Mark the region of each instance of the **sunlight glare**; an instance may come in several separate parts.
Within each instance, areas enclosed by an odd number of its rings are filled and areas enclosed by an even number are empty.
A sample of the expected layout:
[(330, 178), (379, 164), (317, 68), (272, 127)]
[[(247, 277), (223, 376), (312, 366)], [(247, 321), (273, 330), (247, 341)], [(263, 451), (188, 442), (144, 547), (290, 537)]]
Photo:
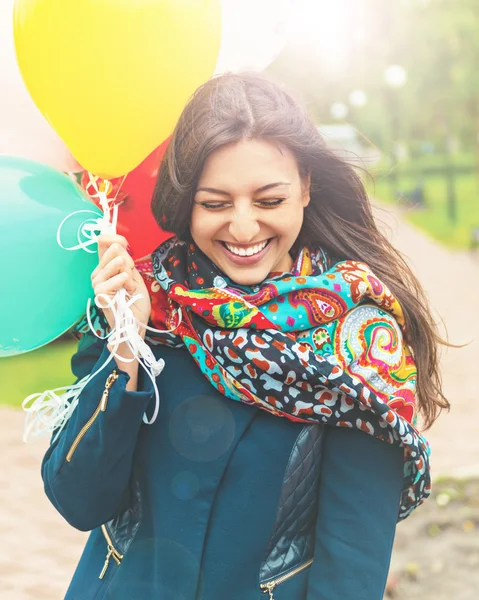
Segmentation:
[(294, 39), (308, 46), (310, 51), (321, 58), (328, 70), (339, 73), (345, 71), (351, 41), (350, 26), (350, 11), (353, 0), (303, 0), (299, 0), (291, 28)]

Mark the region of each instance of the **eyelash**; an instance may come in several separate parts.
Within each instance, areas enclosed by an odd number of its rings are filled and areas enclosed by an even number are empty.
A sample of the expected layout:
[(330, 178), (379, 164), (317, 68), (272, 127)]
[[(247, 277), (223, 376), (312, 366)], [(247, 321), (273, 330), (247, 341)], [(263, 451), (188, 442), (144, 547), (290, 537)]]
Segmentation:
[[(276, 207), (283, 203), (287, 198), (277, 198), (279, 199), (268, 200), (260, 201), (262, 200), (257, 201), (257, 204), (260, 204), (263, 208)], [(201, 205), (203, 207), (210, 210), (220, 210), (228, 207), (226, 203), (214, 203), (202, 202)]]

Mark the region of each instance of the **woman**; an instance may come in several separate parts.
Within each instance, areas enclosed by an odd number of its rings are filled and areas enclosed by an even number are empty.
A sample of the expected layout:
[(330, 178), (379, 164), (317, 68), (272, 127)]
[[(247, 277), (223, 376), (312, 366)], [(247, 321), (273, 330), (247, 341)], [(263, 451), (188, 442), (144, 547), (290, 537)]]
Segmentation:
[[(429, 494), (427, 446), (411, 424), (418, 410), (429, 425), (447, 403), (441, 392), (436, 353), (437, 339), (421, 288), (404, 262), (377, 230), (363, 186), (353, 170), (327, 150), (310, 118), (284, 90), (259, 75), (218, 76), (198, 89), (179, 120), (160, 171), (152, 206), (157, 222), (177, 236), (139, 264), (132, 263), (124, 237), (104, 236), (99, 243), (100, 262), (91, 279), (96, 294), (114, 295), (124, 285), (129, 295), (143, 295), (132, 307), (138, 321), (169, 332), (145, 337), (167, 366), (157, 379), (162, 398), (159, 418), (152, 426), (142, 425), (142, 414), (151, 412), (152, 385), (123, 344), (114, 361), (87, 385), (69, 422), (47, 452), (41, 469), (47, 495), (67, 521), (79, 529), (92, 531), (66, 599), (253, 600), (264, 596), (278, 600), (380, 600), (383, 595), (397, 519), (404, 517)], [(78, 378), (94, 371), (109, 358), (109, 346), (85, 333), (71, 365)], [(103, 310), (110, 327), (115, 323), (110, 309)]]

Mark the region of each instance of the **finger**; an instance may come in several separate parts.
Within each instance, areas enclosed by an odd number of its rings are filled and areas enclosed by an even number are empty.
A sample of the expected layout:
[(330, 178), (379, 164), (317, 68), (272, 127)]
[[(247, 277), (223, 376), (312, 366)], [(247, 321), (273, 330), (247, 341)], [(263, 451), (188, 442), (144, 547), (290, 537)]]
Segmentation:
[(132, 270), (132, 269), (123, 255), (118, 255), (106, 264), (104, 268), (97, 268), (92, 274), (92, 286), (94, 287), (116, 275), (124, 271), (129, 276)]
[(108, 263), (112, 260), (118, 256), (122, 256), (124, 260), (125, 268), (134, 268), (134, 262), (132, 258), (126, 251), (123, 245), (115, 242), (110, 246), (109, 246), (102, 256), (96, 269), (93, 271), (92, 276), (96, 276), (99, 270), (105, 268)]
[(112, 296), (119, 290), (124, 287), (125, 283), (128, 279), (128, 273), (122, 272), (109, 279), (108, 280), (98, 284), (94, 289), (95, 297), (102, 294)]
[(134, 293), (141, 293), (147, 295), (148, 297), (149, 293), (143, 277), (137, 269), (136, 266), (131, 272), (132, 277), (134, 285), (136, 292)]
[(132, 273), (131, 273), (126, 281), (124, 286), (127, 292), (130, 296), (133, 296), (138, 293), (138, 285)]
[(128, 241), (124, 236), (117, 234), (104, 234), (98, 237), (98, 245), (103, 247), (107, 247), (114, 243), (119, 243), (126, 248), (128, 245)]
[(117, 234), (105, 234), (98, 237), (98, 253), (100, 259), (108, 248), (113, 244), (118, 244), (122, 246), (126, 249), (128, 246), (128, 242), (125, 237)]
[(98, 265), (100, 269), (105, 267), (107, 263), (117, 256), (124, 255), (122, 256), (128, 257), (133, 264), (133, 261), (126, 251), (123, 245), (114, 241), (110, 246), (107, 247), (105, 251), (102, 255), (99, 261), (99, 265)]

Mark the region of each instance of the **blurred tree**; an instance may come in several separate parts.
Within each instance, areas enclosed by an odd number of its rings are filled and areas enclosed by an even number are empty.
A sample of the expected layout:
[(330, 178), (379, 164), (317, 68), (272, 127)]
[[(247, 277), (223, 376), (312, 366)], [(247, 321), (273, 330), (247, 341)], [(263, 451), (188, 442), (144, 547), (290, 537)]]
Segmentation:
[(395, 104), (401, 114), (399, 133), (401, 140), (413, 148), (418, 147), (425, 141), (433, 142), (436, 148), (445, 152), (458, 140), (466, 151), (476, 150), (479, 160), (479, 0), (397, 0), (391, 3), (380, 0), (343, 0), (344, 11), (340, 22), (335, 21), (339, 43), (347, 45), (340, 51), (346, 56), (339, 68), (334, 69), (334, 46), (327, 52), (321, 50), (321, 39), (330, 14), (330, 4), (318, 1), (325, 9), (313, 11), (304, 36), (293, 39), (269, 70), (288, 84), (302, 92), (318, 122), (330, 121), (329, 110), (333, 102), (347, 102), (351, 90), (359, 88), (365, 91), (369, 99), (367, 104), (359, 110), (351, 110), (349, 118), (366, 136), (385, 150), (390, 149), (392, 141), (390, 107), (385, 89), (384, 72), (389, 64), (401, 64), (408, 72), (408, 83), (400, 90), (396, 90)]

